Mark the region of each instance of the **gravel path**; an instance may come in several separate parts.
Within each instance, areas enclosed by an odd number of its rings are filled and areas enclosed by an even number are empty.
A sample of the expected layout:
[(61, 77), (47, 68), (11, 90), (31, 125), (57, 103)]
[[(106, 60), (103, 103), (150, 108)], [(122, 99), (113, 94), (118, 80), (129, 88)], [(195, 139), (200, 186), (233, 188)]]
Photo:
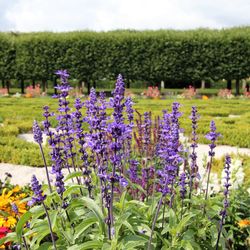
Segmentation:
[[(45, 168), (38, 168), (26, 166), (3, 163), (0, 163), (0, 178), (2, 181), (5, 177), (5, 173), (7, 172), (11, 174), (12, 176), (12, 183), (15, 184), (24, 185), (29, 183), (33, 174), (35, 174), (40, 181), (46, 182)], [(216, 158), (220, 158), (224, 156), (226, 154), (233, 154), (231, 153), (237, 154), (237, 153), (250, 155), (250, 149), (246, 148), (239, 148), (228, 146), (217, 146), (215, 149), (215, 156)], [(201, 167), (203, 158), (207, 155), (209, 149), (208, 145), (200, 144), (199, 144), (197, 149), (198, 155), (198, 165)], [(65, 174), (69, 172), (65, 168), (63, 171)], [(52, 178), (55, 175), (51, 175)]]

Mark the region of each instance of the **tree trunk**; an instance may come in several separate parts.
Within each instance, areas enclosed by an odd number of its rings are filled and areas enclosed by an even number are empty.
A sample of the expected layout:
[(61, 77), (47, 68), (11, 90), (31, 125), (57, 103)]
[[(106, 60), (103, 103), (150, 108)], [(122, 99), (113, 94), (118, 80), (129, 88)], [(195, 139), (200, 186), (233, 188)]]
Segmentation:
[(6, 86), (8, 94), (9, 94), (10, 84), (10, 80), (7, 80), (6, 82)]
[(160, 87), (162, 89), (164, 89), (165, 85), (164, 81), (162, 79)]
[(78, 90), (80, 95), (82, 95), (83, 91), (82, 90), (82, 83), (81, 79), (78, 83)]
[(130, 79), (128, 79), (127, 82), (127, 87), (129, 90), (130, 86)]
[(201, 89), (205, 89), (205, 80), (201, 80)]
[(35, 88), (35, 81), (36, 80), (32, 79), (32, 86), (34, 90)]
[(96, 81), (94, 79), (93, 84), (93, 86), (96, 90)]
[(43, 79), (42, 82), (42, 92), (45, 92), (46, 90), (46, 80)]
[(88, 96), (90, 94), (90, 90), (91, 86), (90, 85), (90, 81), (88, 79), (87, 84), (87, 90)]
[(247, 81), (246, 83), (246, 79), (243, 79), (242, 82), (242, 91), (245, 92)]
[(57, 95), (57, 87), (56, 89), (57, 85), (57, 79), (55, 76), (53, 80), (54, 94)]
[(227, 89), (230, 89), (231, 91), (232, 87), (232, 80), (227, 80)]
[(238, 79), (236, 79), (236, 95), (237, 97), (240, 93), (240, 80)]
[(23, 79), (19, 80), (21, 81), (21, 94), (24, 94), (24, 80)]
[(86, 82), (82, 81), (82, 94), (84, 94), (85, 90), (85, 83)]
[(5, 88), (5, 81), (6, 80), (2, 79), (2, 88)]

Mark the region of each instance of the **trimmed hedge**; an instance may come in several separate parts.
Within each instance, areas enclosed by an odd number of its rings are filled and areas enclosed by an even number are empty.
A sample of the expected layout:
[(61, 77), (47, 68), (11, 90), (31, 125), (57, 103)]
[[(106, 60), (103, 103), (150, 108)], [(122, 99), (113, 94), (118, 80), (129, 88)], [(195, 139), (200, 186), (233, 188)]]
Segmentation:
[(124, 31), (102, 32), (80, 32), (58, 33), (0, 33), (0, 78), (5, 79), (20, 79), (53, 80), (55, 69), (65, 68), (69, 70), (71, 77), (86, 82), (95, 81), (105, 78), (112, 79), (116, 77), (118, 73), (122, 73), (128, 80), (141, 80), (158, 82), (162, 80), (167, 81), (182, 81), (191, 82), (209, 79), (242, 79), (250, 76), (250, 27), (219, 30), (212, 30), (202, 29), (190, 31), (174, 31), (170, 30), (150, 31)]

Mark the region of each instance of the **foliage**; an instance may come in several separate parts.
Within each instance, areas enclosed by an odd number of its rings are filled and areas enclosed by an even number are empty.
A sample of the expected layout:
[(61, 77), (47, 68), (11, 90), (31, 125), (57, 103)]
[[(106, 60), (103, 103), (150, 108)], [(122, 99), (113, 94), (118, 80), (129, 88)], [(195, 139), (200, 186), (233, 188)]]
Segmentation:
[(26, 87), (26, 93), (25, 97), (39, 97), (41, 95), (41, 91), (39, 83), (38, 85), (37, 83), (33, 89), (33, 86), (29, 85), (31, 86)]
[(54, 80), (54, 68), (68, 68), (73, 78), (87, 82), (99, 80), (104, 78), (113, 79), (120, 71), (126, 79), (159, 82), (163, 80), (167, 82), (176, 81), (192, 82), (210, 79), (241, 79), (249, 77), (250, 72), (249, 61), (250, 31), (249, 27), (218, 30), (201, 29), (186, 31), (160, 30), (156, 31), (136, 31), (130, 30), (106, 32), (97, 32), (43, 33), (0, 33), (0, 79), (23, 79)]
[(244, 97), (249, 98), (250, 98), (250, 92), (245, 91), (244, 93)]
[(152, 86), (154, 87), (149, 86), (147, 90), (143, 92), (143, 96), (144, 95), (149, 98), (158, 99), (160, 96), (160, 92), (157, 86), (156, 87)]
[(229, 89), (220, 89), (218, 93), (218, 97), (229, 99), (231, 99), (235, 96), (232, 95), (232, 91)]
[(3, 96), (8, 96), (8, 89), (6, 88), (0, 88), (0, 97)]
[[(43, 166), (42, 160), (39, 156), (39, 148), (35, 145), (17, 138), (18, 134), (31, 132), (32, 123), (34, 119), (41, 121), (41, 107), (45, 105), (49, 105), (53, 111), (56, 111), (56, 103), (55, 99), (45, 97), (36, 99), (30, 98), (21, 99), (15, 98), (2, 98), (0, 108), (0, 127), (0, 162), (29, 165), (30, 166)], [(249, 139), (250, 135), (249, 124), (250, 113), (248, 108), (250, 104), (248, 99), (242, 100), (209, 99), (205, 101), (196, 99), (193, 100), (178, 100), (182, 104), (181, 109), (183, 116), (180, 120), (182, 128), (184, 128), (184, 135), (189, 137), (191, 131), (188, 119), (188, 113), (192, 105), (196, 105), (201, 115), (199, 122), (200, 126), (198, 127), (199, 143), (207, 144), (208, 142), (202, 135), (208, 132), (208, 124), (210, 119), (215, 119), (218, 129), (223, 135), (219, 140), (218, 144), (230, 145), (239, 147), (250, 148), (250, 143)], [(151, 111), (153, 119), (160, 115), (160, 110), (164, 107), (169, 108), (171, 102), (176, 99), (167, 100), (134, 99), (135, 104), (135, 108), (139, 113), (143, 114), (146, 110)], [(49, 162), (49, 152), (47, 147), (44, 147), (46, 158)], [(57, 122), (52, 116), (52, 127), (56, 126)], [(230, 114), (235, 115), (235, 117), (229, 117)]]
[[(118, 77), (114, 97), (108, 102), (101, 96), (97, 97), (93, 88), (88, 100), (82, 103), (80, 99), (76, 99), (73, 110), (69, 105), (68, 92), (70, 88), (67, 82), (67, 72), (59, 71), (63, 74), (59, 97), (59, 109), (56, 115), (58, 122), (56, 131), (51, 131), (50, 118), (54, 116), (46, 105), (44, 109), (44, 132), (48, 135), (53, 167), (53, 172), (56, 176), (56, 182), (52, 183), (52, 191), (47, 184), (40, 185), (34, 176), (32, 182), (33, 195), (29, 202), (32, 208), (21, 217), (17, 224), (15, 232), (9, 234), (0, 240), (0, 245), (11, 241), (22, 247), (28, 246), (32, 249), (137, 249), (215, 249), (218, 243), (221, 248), (242, 249), (249, 247), (247, 240), (249, 232), (249, 196), (243, 186), (237, 189), (231, 188), (228, 193), (230, 178), (228, 168), (226, 182), (221, 179), (221, 184), (226, 186), (217, 193), (209, 191), (205, 200), (201, 181), (198, 177), (199, 168), (194, 164), (192, 169), (189, 159), (195, 161), (194, 152), (190, 154), (179, 141), (180, 121), (179, 103), (173, 103), (172, 112), (163, 111), (163, 115), (158, 122), (153, 123), (151, 113), (146, 111), (143, 115), (138, 115), (137, 120), (133, 121), (133, 108), (130, 98), (124, 100), (124, 89), (121, 76)], [(212, 162), (214, 145), (217, 135), (215, 126), (212, 122), (211, 131), (207, 134), (207, 138), (212, 141), (209, 152), (210, 162), (210, 169), (213, 168)], [(137, 125), (136, 135), (138, 143), (138, 149), (132, 150), (132, 130), (133, 122)], [(36, 140), (41, 147), (42, 141), (42, 132), (37, 123), (33, 129)], [(193, 123), (194, 115), (192, 121), (192, 142), (196, 144), (197, 138), (194, 131), (198, 128)], [(68, 167), (69, 173), (66, 177), (60, 174), (63, 167)], [(218, 238), (218, 228), (220, 222), (223, 237)], [(81, 111), (83, 105), (87, 109), (84, 117)], [(230, 168), (230, 157), (227, 155), (227, 167)], [(85, 122), (88, 126), (88, 130), (82, 130)], [(180, 181), (181, 172), (185, 176), (184, 180)], [(222, 190), (226, 199), (230, 199), (230, 205), (223, 197)], [(108, 107), (111, 114), (106, 113)], [(225, 224), (221, 218), (225, 218)], [(30, 227), (26, 226), (29, 221)]]
[[(24, 199), (29, 195), (29, 191), (27, 187), (21, 187), (12, 185), (10, 181), (11, 179), (11, 175), (7, 173), (6, 172), (6, 177), (4, 181), (0, 180), (0, 238), (3, 238), (8, 232), (12, 232), (16, 227), (17, 223), (21, 216), (23, 216), (27, 211), (27, 203)], [(0, 249), (7, 249), (4, 247), (6, 247), (11, 244), (9, 243), (5, 243), (5, 244), (0, 246)]]
[(196, 91), (196, 90), (193, 86), (189, 85), (188, 89), (184, 89), (183, 93), (182, 94), (183, 97), (189, 99), (191, 99), (195, 97), (197, 92)]

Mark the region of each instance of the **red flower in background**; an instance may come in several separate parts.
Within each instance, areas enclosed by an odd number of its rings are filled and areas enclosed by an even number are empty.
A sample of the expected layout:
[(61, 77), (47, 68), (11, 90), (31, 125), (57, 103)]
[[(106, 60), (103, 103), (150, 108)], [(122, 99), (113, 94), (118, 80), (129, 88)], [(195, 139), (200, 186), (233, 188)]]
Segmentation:
[[(9, 228), (5, 227), (0, 227), (0, 239), (4, 237), (10, 232), (12, 232)], [(3, 245), (7, 246), (10, 245), (10, 242), (8, 242)]]

